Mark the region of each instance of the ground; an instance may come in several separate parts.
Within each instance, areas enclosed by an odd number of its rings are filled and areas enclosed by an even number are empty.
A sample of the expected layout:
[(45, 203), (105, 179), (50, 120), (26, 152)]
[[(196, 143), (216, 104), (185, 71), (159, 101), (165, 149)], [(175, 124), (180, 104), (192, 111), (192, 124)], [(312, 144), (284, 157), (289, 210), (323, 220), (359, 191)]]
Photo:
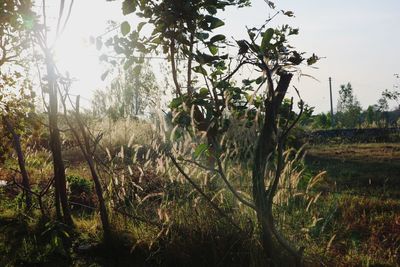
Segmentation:
[[(303, 178), (298, 181), (300, 190), (313, 191), (302, 205), (298, 205), (295, 198), (281, 210), (277, 210), (277, 220), (286, 236), (304, 246), (307, 265), (314, 266), (395, 266), (400, 264), (400, 144), (353, 144), (339, 145), (328, 145), (308, 146), (305, 158)], [(116, 234), (114, 248), (101, 247), (101, 227), (97, 214), (85, 209), (74, 210), (74, 219), (77, 231), (71, 231), (62, 225), (37, 220), (38, 214), (25, 214), (17, 210), (21, 203), (17, 190), (2, 187), (0, 194), (0, 266), (39, 266), (44, 263), (48, 266), (153, 266), (158, 264), (165, 266), (243, 266), (250, 261), (254, 266), (257, 261), (254, 256), (260, 247), (252, 240), (237, 234), (236, 230), (222, 221), (213, 224), (213, 219), (216, 215), (199, 204), (200, 198), (194, 199), (194, 205), (182, 198), (177, 198), (176, 206), (169, 207), (169, 216), (174, 217), (174, 211), (184, 214), (173, 228), (158, 228), (137, 220), (132, 223), (129, 219), (117, 213), (112, 216), (112, 220), (120, 231)], [(77, 176), (88, 177), (88, 171), (83, 164), (70, 164), (68, 173)], [(173, 187), (164, 189), (172, 196), (182, 194), (186, 197), (191, 194), (191, 189), (184, 186)], [(246, 214), (235, 218), (243, 228), (247, 228), (247, 220), (252, 218)], [(310, 185), (310, 179), (319, 173), (321, 179), (315, 180), (315, 186)], [(2, 177), (10, 177), (14, 173), (6, 171), (2, 168)], [(162, 211), (158, 210), (153, 216), (162, 216)], [(154, 174), (144, 175), (154, 180)], [(96, 200), (91, 199), (90, 205), (95, 205)], [(153, 213), (151, 204), (148, 208), (149, 213)], [(250, 225), (248, 232), (253, 231)]]
[(400, 264), (400, 144), (347, 144), (345, 145), (322, 145), (310, 147), (306, 161), (309, 171), (314, 172), (321, 170), (327, 170), (327, 183), (322, 187), (327, 193), (320, 206), (333, 207), (331, 222), (326, 225), (325, 235), (332, 235), (328, 255), (343, 265), (383, 265), (392, 266)]

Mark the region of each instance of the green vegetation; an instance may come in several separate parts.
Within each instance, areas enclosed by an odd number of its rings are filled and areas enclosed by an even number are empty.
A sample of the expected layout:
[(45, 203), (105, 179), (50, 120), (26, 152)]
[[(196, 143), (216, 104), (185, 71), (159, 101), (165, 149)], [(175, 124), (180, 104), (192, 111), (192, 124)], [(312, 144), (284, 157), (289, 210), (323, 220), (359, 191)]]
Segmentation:
[(327, 171), (326, 183), (319, 188), (326, 195), (321, 200), (320, 204), (322, 208), (331, 207), (323, 217), (331, 219), (324, 226), (325, 238), (331, 237), (330, 248), (326, 253), (340, 265), (374, 265), (385, 264), (390, 266), (399, 264), (398, 260), (399, 240), (399, 228), (400, 190), (399, 186), (400, 148), (398, 144), (352, 144), (310, 147), (306, 162), (309, 172), (316, 173), (322, 169)]
[[(122, 1), (122, 13), (142, 19), (135, 27), (127, 20), (114, 28), (119, 31), (112, 37), (102, 35), (91, 40), (98, 50), (112, 48), (99, 58), (110, 66), (102, 78), (119, 71), (106, 89), (96, 91), (91, 112), (81, 107), (81, 97), (70, 94), (73, 78), (60, 73), (53, 55), (55, 46), (68, 24), (74, 2), (60, 1), (57, 26), (54, 30), (48, 25), (45, 0), (40, 10), (30, 1), (0, 0), (0, 50), (0, 120), (0, 266), (318, 266), (322, 265), (361, 266), (400, 265), (400, 190), (399, 186), (400, 148), (398, 144), (347, 142), (340, 136), (335, 144), (326, 141), (323, 146), (305, 138), (310, 128), (327, 129), (334, 120), (338, 127), (350, 128), (361, 126), (362, 110), (350, 84), (341, 87), (338, 111), (334, 118), (324, 115), (312, 116), (314, 108), (304, 103), (299, 90), (295, 88), (296, 98), (287, 95), (294, 74), (318, 62), (319, 58), (315, 53), (309, 56), (290, 45), (290, 39), (300, 32), (287, 24), (272, 28), (271, 21), (277, 16), (293, 18), (294, 12), (275, 9), (275, 3), (267, 1), (268, 8), (276, 12), (264, 25), (247, 29), (247, 36), (232, 42), (217, 30), (225, 25), (220, 15), (229, 7), (244, 8), (252, 3), (248, 0), (209, 0)], [(168, 68), (164, 91), (146, 59), (155, 54), (161, 56)], [(378, 112), (388, 111), (388, 100), (398, 100), (398, 92), (383, 91)], [(42, 99), (40, 104), (33, 105), (35, 81), (29, 72), (37, 72)], [(367, 109), (367, 122), (382, 122), (375, 110)], [(160, 92), (170, 94), (167, 111), (161, 110)], [(243, 79), (243, 72), (249, 69), (255, 73)], [(49, 34), (54, 32), (55, 44), (50, 41)]]
[[(349, 83), (346, 85), (341, 85), (339, 92), (339, 99), (337, 105), (337, 111), (334, 115), (332, 120), (330, 113), (321, 113), (313, 116), (308, 122), (308, 126), (315, 129), (342, 128), (352, 129), (353, 128), (379, 128), (398, 127), (400, 120), (400, 106), (399, 99), (400, 93), (395, 90), (390, 91), (386, 89), (381, 94), (381, 98), (378, 99), (376, 104), (368, 106), (367, 109), (363, 110), (353, 91), (352, 85)], [(397, 106), (392, 110), (389, 109), (389, 103), (395, 103)]]

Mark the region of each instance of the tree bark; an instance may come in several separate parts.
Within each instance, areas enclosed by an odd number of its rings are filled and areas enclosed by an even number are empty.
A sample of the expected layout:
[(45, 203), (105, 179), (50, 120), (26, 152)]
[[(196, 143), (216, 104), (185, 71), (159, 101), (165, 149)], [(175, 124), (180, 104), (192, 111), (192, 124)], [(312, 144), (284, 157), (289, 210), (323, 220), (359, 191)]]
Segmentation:
[(269, 205), (268, 200), (268, 195), (272, 193), (266, 190), (265, 177), (267, 163), (273, 160), (277, 143), (275, 130), (277, 126), (277, 114), (287, 90), (293, 75), (289, 73), (283, 73), (281, 76), (276, 90), (269, 88), (270, 93), (265, 101), (265, 115), (263, 125), (256, 145), (252, 172), (253, 194), (254, 203), (256, 207), (256, 212), (258, 221), (260, 228), (260, 237), (267, 260), (273, 260), (274, 253), (273, 252), (274, 248), (273, 239), (274, 234), (273, 231), (273, 221), (270, 220), (272, 213), (272, 205)]
[[(90, 140), (85, 127), (79, 114), (79, 96), (78, 96), (75, 109), (75, 115), (83, 140), (83, 144), (81, 141), (78, 133), (71, 123), (69, 122), (65, 109), (65, 115), (70, 128), (75, 138), (76, 139), (88, 165), (95, 185), (95, 189), (99, 204), (99, 208), (100, 214), (103, 230), (104, 239), (105, 243), (109, 243), (111, 239), (111, 229), (108, 216), (108, 213), (103, 195), (103, 190), (101, 185), (100, 178), (96, 170), (95, 165), (91, 151), (90, 144)], [(64, 103), (64, 108), (66, 108), (65, 105)]]
[(28, 211), (31, 207), (32, 203), (30, 189), (29, 175), (26, 169), (25, 160), (22, 150), (20, 140), (20, 136), (16, 133), (14, 128), (12, 124), (7, 116), (3, 116), (3, 121), (5, 124), (8, 131), (12, 136), (14, 148), (17, 154), (18, 162), (22, 178), (22, 183), (24, 190), (26, 209)]
[[(62, 153), (60, 137), (60, 132), (58, 126), (58, 94), (56, 78), (54, 67), (51, 60), (51, 56), (47, 50), (46, 57), (46, 63), (49, 86), (49, 112), (50, 144), (53, 160), (53, 164), (55, 180), (55, 195), (57, 218), (68, 225), (73, 226), (73, 223), (67, 197), (65, 167), (62, 157)], [(60, 203), (62, 208), (62, 215), (60, 208)]]

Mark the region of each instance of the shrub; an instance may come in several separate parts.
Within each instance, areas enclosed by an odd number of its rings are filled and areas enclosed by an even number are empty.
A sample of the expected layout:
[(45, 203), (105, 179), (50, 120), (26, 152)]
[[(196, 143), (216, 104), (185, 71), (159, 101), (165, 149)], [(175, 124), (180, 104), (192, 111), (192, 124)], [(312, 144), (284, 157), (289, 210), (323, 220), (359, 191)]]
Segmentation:
[(80, 176), (76, 175), (67, 175), (68, 188), (70, 192), (69, 200), (72, 205), (72, 209), (79, 210), (85, 207), (93, 207), (94, 205), (93, 182), (86, 179)]

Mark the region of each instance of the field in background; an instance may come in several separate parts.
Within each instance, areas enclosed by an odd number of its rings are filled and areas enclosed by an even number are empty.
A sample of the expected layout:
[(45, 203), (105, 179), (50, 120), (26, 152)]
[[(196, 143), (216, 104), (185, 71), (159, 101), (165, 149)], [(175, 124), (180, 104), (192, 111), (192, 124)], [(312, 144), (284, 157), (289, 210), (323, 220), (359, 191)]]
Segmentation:
[(309, 147), (306, 159), (307, 170), (313, 174), (321, 170), (327, 170), (326, 184), (322, 185), (320, 189), (326, 192), (326, 196), (322, 202), (321, 207), (332, 207), (331, 220), (325, 234), (332, 236), (328, 253), (335, 261), (345, 265), (361, 265), (365, 266), (385, 263), (389, 266), (398, 265), (400, 256), (400, 144), (393, 143), (351, 144), (321, 145)]

